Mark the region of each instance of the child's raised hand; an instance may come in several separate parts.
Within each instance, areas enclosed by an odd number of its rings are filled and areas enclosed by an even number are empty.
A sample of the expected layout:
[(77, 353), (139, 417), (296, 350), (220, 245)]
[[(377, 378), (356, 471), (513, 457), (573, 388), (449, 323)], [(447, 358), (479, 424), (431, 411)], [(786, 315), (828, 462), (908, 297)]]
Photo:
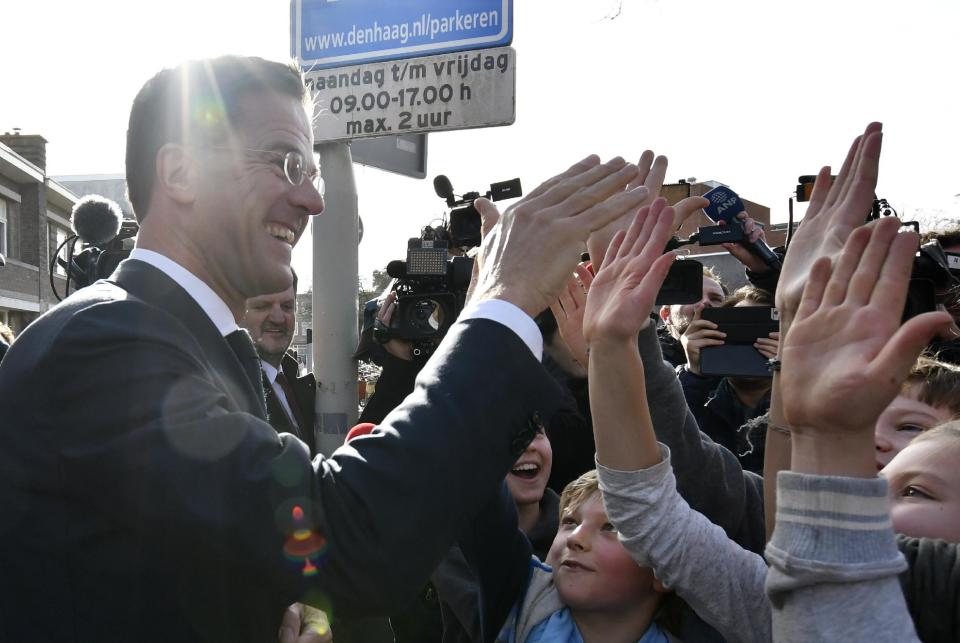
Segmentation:
[(671, 234), (675, 209), (666, 205), (666, 201), (659, 197), (651, 205), (641, 208), (628, 229), (617, 233), (609, 245), (600, 270), (590, 286), (584, 316), (583, 333), (588, 345), (598, 340), (635, 340), (637, 333), (646, 326), (658, 292), (675, 257), (674, 253), (662, 253)]
[[(864, 434), (872, 444), (875, 421), (899, 390), (917, 356), (935, 334), (946, 331), (951, 325), (951, 316), (944, 312), (925, 313), (900, 324), (918, 238), (914, 233), (899, 233), (900, 222), (892, 216), (853, 230), (833, 265), (828, 257), (821, 257), (813, 265), (790, 331), (783, 340), (781, 381), (784, 388), (784, 413), (795, 436), (841, 436), (845, 434)], [(870, 446), (869, 461), (873, 467), (873, 454)]]
[(835, 181), (831, 181), (831, 170), (829, 166), (822, 168), (817, 177), (807, 210), (802, 223), (795, 232), (784, 260), (776, 291), (776, 306), (780, 314), (781, 330), (786, 332), (796, 312), (814, 262), (821, 257), (835, 258), (840, 252), (851, 233), (862, 224), (873, 200), (878, 177), (882, 136), (880, 123), (871, 123), (854, 141)]

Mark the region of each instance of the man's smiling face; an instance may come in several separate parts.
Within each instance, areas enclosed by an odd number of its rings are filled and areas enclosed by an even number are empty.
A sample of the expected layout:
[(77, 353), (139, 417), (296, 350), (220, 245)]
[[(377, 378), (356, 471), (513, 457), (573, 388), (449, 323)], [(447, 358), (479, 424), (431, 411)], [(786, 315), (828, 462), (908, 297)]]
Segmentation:
[(261, 358), (277, 367), (280, 360), (292, 341), (295, 322), (295, 294), (292, 287), (283, 292), (255, 297), (248, 300), (246, 313), (241, 325), (249, 331)]
[(245, 299), (267, 293), (276, 293), (290, 286), (292, 279), (290, 264), (293, 246), (304, 232), (310, 216), (322, 212), (324, 205), (322, 197), (310, 180), (305, 178), (299, 185), (292, 185), (285, 177), (283, 155), (290, 151), (298, 152), (304, 160), (304, 172), (309, 175), (317, 170), (313, 152), (313, 137), (308, 115), (302, 103), (293, 97), (268, 92), (242, 97), (234, 119), (234, 130), (230, 141), (207, 152), (199, 166), (200, 191), (190, 232), (204, 250), (206, 264), (217, 291), (233, 299)]

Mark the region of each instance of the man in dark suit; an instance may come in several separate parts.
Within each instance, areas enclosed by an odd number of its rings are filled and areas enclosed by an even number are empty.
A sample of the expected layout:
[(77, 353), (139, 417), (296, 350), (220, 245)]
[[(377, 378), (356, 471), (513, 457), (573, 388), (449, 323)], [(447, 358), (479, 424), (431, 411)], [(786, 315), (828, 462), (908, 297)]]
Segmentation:
[[(591, 155), (535, 190), (501, 216), (486, 199), (477, 202), (488, 228), (471, 301), (418, 378), (417, 389), (371, 435), (356, 439), (325, 460), (292, 435), (277, 433), (266, 421), (259, 365), (250, 337), (237, 326), (248, 298), (289, 288), (291, 251), (311, 216), (323, 211), (313, 150), (310, 97), (296, 68), (255, 58), (225, 57), (181, 64), (150, 79), (134, 99), (127, 134), (128, 193), (141, 227), (136, 248), (109, 279), (77, 292), (26, 328), (0, 364), (0, 641), (267, 641), (275, 639), (284, 609), (296, 601), (319, 606), (334, 617), (383, 613), (411, 598), (477, 511), (494, 496), (517, 457), (556, 408), (560, 394), (538, 361), (542, 350), (532, 316), (549, 305), (564, 285), (586, 237), (635, 211), (648, 196), (644, 188), (626, 189), (639, 171), (619, 158), (604, 164)], [(495, 632), (510, 606), (493, 606), (490, 626)], [(521, 550), (501, 552), (504, 558), (525, 558)]]
[(316, 381), (312, 373), (299, 375), (299, 362), (288, 350), (293, 339), (295, 323), (297, 276), (293, 270), (293, 286), (281, 292), (247, 299), (245, 315), (239, 324), (250, 333), (259, 356), (268, 418), (269, 423), (280, 433), (293, 433), (307, 444), (312, 455), (316, 453), (314, 435)]

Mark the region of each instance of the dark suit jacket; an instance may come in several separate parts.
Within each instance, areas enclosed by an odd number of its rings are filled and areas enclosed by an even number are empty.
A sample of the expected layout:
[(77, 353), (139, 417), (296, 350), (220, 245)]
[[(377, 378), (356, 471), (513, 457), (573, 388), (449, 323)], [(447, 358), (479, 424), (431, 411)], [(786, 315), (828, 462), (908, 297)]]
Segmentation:
[(289, 419), (272, 386), (267, 380), (266, 375), (262, 373), (262, 383), (264, 387), (268, 421), (278, 433), (292, 433), (304, 441), (312, 454), (316, 453), (314, 432), (315, 414), (316, 382), (313, 372), (298, 377), (298, 364), (295, 358), (289, 354), (285, 354), (281, 361), (281, 368), (293, 392), (292, 400), (289, 395), (287, 401), (291, 408), (299, 411), (304, 425), (299, 427), (291, 425)]
[[(338, 616), (384, 613), (411, 599), (456, 538), (493, 494), (535, 431), (535, 414), (549, 419), (560, 396), (555, 385), (516, 334), (492, 320), (471, 320), (455, 326), (419, 377), (416, 391), (371, 435), (358, 438), (329, 458), (311, 458), (305, 444), (291, 435), (280, 435), (261, 418), (258, 399), (237, 358), (195, 301), (163, 273), (140, 261), (126, 260), (110, 280), (83, 289), (31, 324), (11, 347), (0, 370), (0, 641), (274, 641), (284, 607), (298, 600), (321, 606)], [(311, 570), (291, 549), (291, 533), (307, 524), (324, 539)]]

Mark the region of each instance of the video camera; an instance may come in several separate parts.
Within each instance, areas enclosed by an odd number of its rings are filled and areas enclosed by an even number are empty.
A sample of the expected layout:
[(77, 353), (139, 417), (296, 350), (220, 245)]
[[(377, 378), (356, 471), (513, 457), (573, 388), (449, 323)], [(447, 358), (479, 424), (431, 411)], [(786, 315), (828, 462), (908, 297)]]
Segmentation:
[[(411, 342), (414, 357), (420, 359), (429, 357), (463, 308), (472, 273), (474, 258), (463, 255), (464, 251), (480, 245), (481, 221), (479, 213), (473, 205), (473, 201), (481, 196), (479, 192), (467, 192), (459, 200), (454, 196), (452, 186), (447, 176), (439, 175), (434, 180), (435, 192), (452, 208), (446, 221), (438, 227), (424, 227), (419, 238), (409, 239), (406, 260), (390, 261), (386, 272), (395, 280), (392, 288), (397, 294), (396, 305), (389, 327), (378, 322), (374, 325), (373, 338), (381, 344), (395, 338)], [(520, 178), (511, 180), (492, 184), (484, 196), (494, 201), (522, 196)]]
[[(116, 202), (98, 195), (88, 195), (76, 203), (71, 214), (71, 222), (75, 234), (67, 237), (57, 248), (50, 261), (50, 286), (58, 300), (63, 299), (57, 291), (53, 277), (55, 265), (59, 264), (68, 274), (64, 297), (69, 294), (72, 282), (74, 290), (88, 286), (98, 280), (109, 277), (121, 261), (129, 256), (134, 244), (133, 239), (140, 229), (136, 221), (124, 219), (120, 207)], [(86, 246), (79, 254), (73, 255), (77, 240)], [(68, 249), (66, 260), (59, 256), (65, 245)]]
[[(915, 257), (903, 317), (904, 321), (919, 314), (936, 310), (939, 304), (948, 309), (955, 307), (960, 299), (960, 261), (946, 254), (938, 241), (932, 240), (920, 246)], [(885, 198), (875, 198), (865, 219), (866, 223), (884, 216), (900, 216)], [(809, 201), (816, 178), (814, 175), (799, 176), (796, 191), (797, 202)], [(902, 226), (909, 226), (919, 233), (919, 223), (915, 221), (902, 222)]]
[(397, 293), (396, 305), (389, 327), (379, 323), (374, 326), (374, 339), (382, 344), (396, 337), (411, 342), (413, 355), (417, 357), (428, 357), (459, 314), (463, 307), (472, 272), (473, 259), (465, 256), (450, 256), (451, 248), (447, 229), (443, 227), (425, 227), (420, 238), (409, 239), (406, 261), (391, 261), (387, 267), (387, 273), (395, 279), (392, 290)]
[[(132, 249), (132, 243), (123, 243), (129, 239), (133, 239), (137, 234), (140, 228), (135, 221), (128, 220), (123, 222), (117, 236), (101, 246), (88, 245), (80, 253), (73, 257), (73, 261), (69, 268), (75, 284), (75, 288), (79, 289), (91, 284), (100, 279), (104, 279), (110, 276), (122, 260), (128, 257)], [(62, 259), (58, 258), (58, 263), (67, 270), (67, 263)]]
[[(481, 229), (481, 219), (479, 213), (473, 205), (474, 201), (481, 196), (479, 192), (467, 192), (458, 199), (454, 195), (451, 181), (444, 175), (437, 175), (434, 180), (434, 188), (437, 196), (444, 200), (451, 209), (449, 216), (449, 225), (446, 229), (449, 234), (449, 238), (453, 245), (465, 248), (474, 247), (480, 245)], [(498, 201), (522, 196), (522, 189), (519, 177), (506, 181), (490, 184), (490, 190), (482, 196), (494, 201)]]
[[(939, 304), (948, 309), (956, 306), (960, 292), (960, 267), (951, 267), (951, 258), (944, 251), (938, 240), (932, 240), (919, 246), (913, 265), (903, 317), (904, 321), (919, 314), (936, 310)], [(870, 212), (866, 218), (867, 222), (878, 219), (883, 216), (900, 216), (885, 198), (874, 199)], [(919, 223), (915, 221), (901, 222), (904, 227), (911, 227), (919, 233)]]
[(936, 310), (939, 304), (948, 309), (954, 307), (957, 303), (960, 292), (960, 279), (955, 270), (951, 270), (949, 259), (938, 241), (932, 240), (920, 246), (914, 260), (903, 318), (905, 320), (922, 313)]

